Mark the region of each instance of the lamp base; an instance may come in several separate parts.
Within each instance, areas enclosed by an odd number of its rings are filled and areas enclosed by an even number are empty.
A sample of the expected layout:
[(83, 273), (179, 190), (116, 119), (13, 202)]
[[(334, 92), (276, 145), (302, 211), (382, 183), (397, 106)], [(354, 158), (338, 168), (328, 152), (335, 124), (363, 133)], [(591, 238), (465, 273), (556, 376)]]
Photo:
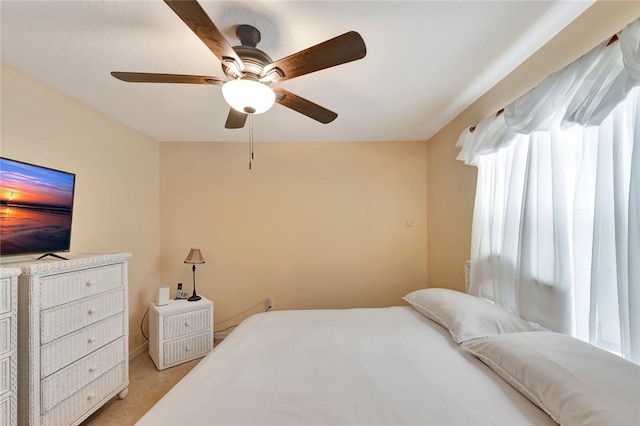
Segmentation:
[(191, 301), (196, 301), (201, 300), (201, 297), (198, 295), (193, 295), (191, 296), (186, 300)]

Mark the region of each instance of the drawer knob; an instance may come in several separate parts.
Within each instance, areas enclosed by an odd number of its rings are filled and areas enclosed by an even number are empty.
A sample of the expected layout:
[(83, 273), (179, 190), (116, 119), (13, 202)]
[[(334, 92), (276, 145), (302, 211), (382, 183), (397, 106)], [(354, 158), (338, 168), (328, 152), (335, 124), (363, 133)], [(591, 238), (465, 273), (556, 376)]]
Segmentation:
[(93, 365), (89, 367), (89, 372), (93, 372), (95, 371), (97, 367), (96, 365)]
[(190, 346), (186, 346), (185, 349), (186, 352), (189, 352), (191, 350)]
[(86, 282), (86, 286), (90, 287), (93, 286), (94, 282), (90, 280)]
[(93, 343), (95, 341), (95, 337), (89, 337), (88, 339), (88, 343)]
[(87, 396), (87, 400), (91, 400), (95, 398), (95, 395), (96, 394), (92, 393)]
[(190, 326), (190, 322), (188, 321), (185, 322), (185, 327), (189, 327)]
[(95, 313), (97, 311), (93, 308), (91, 308), (88, 310), (88, 314), (90, 315)]

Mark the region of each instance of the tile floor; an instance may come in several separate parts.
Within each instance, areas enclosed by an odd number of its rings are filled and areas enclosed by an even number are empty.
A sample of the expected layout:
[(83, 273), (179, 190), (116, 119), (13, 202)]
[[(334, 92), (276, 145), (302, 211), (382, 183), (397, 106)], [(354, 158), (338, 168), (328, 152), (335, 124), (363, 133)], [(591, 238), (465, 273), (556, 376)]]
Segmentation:
[(92, 426), (113, 425), (126, 426), (133, 425), (170, 389), (199, 362), (202, 358), (160, 371), (157, 370), (148, 353), (144, 352), (130, 361), (130, 377), (129, 392), (124, 401), (114, 397), (101, 408), (83, 422), (81, 426)]

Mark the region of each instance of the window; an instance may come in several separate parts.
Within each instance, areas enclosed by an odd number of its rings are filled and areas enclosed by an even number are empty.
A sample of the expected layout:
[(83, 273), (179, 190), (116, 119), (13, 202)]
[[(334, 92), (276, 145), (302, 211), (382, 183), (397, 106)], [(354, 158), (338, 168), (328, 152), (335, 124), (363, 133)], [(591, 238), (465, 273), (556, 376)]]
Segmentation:
[(504, 113), (489, 117), (477, 125), (474, 131), (465, 131), (458, 142), (462, 148), (459, 159), (479, 168), (473, 222), (471, 257), (471, 293), (491, 300), (546, 328), (578, 337), (640, 363), (640, 109), (640, 19), (628, 25), (617, 37), (617, 42), (606, 41), (570, 65), (550, 76), (537, 87), (505, 108)]

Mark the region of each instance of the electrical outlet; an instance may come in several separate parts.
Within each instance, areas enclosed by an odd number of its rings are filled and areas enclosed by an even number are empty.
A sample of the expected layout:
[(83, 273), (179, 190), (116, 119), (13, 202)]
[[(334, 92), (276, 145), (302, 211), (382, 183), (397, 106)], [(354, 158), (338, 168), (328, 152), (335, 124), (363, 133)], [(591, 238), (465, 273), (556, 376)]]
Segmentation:
[(268, 298), (267, 301), (267, 310), (271, 310), (273, 307), (273, 302), (272, 298)]

